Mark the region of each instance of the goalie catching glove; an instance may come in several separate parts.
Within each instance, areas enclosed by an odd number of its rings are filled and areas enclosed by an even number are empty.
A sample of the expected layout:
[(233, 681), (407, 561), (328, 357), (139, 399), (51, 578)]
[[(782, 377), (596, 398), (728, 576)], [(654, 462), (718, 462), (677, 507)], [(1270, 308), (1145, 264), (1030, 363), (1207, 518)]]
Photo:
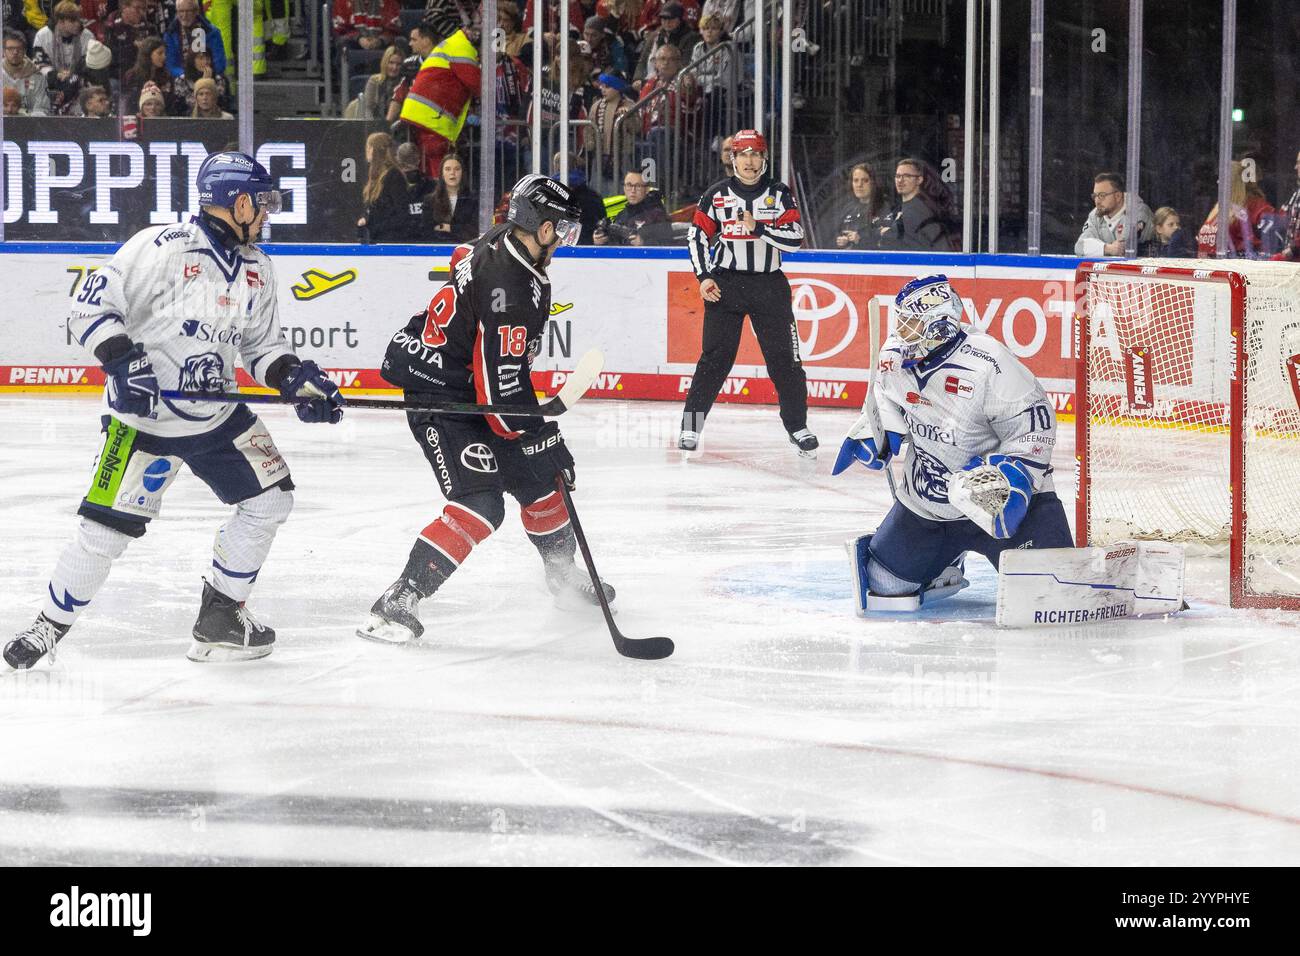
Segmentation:
[(553, 486), (557, 475), (563, 478), (567, 488), (572, 491), (575, 487), (574, 459), (567, 449), (556, 422), (548, 421), (536, 430), (523, 433), (518, 440), (520, 449), (525, 456), (524, 461), (538, 481)]
[(1023, 463), (1004, 455), (996, 454), (986, 458), (977, 456), (971, 459), (963, 470), (951, 476), (948, 486), (948, 501), (989, 535), (1000, 540), (1013, 537), (1027, 512), (1034, 491), (1032, 481)]
[(884, 469), (888, 461), (900, 451), (904, 435), (894, 432), (884, 432), (883, 448), (878, 447), (877, 438), (878, 417), (869, 411), (864, 411), (843, 441), (832, 470), (832, 475), (840, 475), (856, 460), (872, 470)]

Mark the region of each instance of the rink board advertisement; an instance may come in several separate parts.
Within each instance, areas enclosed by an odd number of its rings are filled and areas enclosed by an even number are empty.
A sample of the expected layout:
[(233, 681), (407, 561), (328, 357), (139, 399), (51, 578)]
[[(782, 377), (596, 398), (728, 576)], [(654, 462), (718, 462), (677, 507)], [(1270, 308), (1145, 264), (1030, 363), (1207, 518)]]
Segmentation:
[[(1073, 411), (1073, 260), (1021, 267), (1007, 256), (985, 265), (976, 257), (960, 257), (958, 264), (857, 262), (805, 253), (786, 264), (812, 405), (858, 407), (864, 399), (870, 353), (869, 300), (878, 298), (881, 325), (889, 323), (889, 304), (903, 282), (944, 270), (964, 299), (968, 322), (1005, 342), (1044, 383), (1061, 413)], [(589, 394), (593, 397), (679, 401), (684, 398), (699, 351), (704, 307), (685, 256), (666, 251), (653, 256), (630, 258), (585, 254), (560, 258), (552, 266), (552, 320), (533, 370), (537, 390), (553, 393), (581, 354), (592, 347), (603, 350), (606, 368)], [(445, 278), (449, 247), (436, 247), (417, 255), (380, 255), (373, 247), (283, 246), (267, 246), (276, 268), (282, 324), (294, 350), (321, 363), (344, 389), (387, 390), (378, 370), (389, 336), (424, 307)], [(89, 390), (103, 383), (98, 367), (67, 332), (66, 319), (72, 300), (88, 276), (109, 258), (109, 250), (36, 252), (24, 248), (0, 257), (0, 281), (5, 289), (5, 332), (0, 350), (0, 388), (7, 390)], [(755, 339), (746, 327), (736, 366), (719, 396), (722, 402), (774, 403), (776, 397)]]

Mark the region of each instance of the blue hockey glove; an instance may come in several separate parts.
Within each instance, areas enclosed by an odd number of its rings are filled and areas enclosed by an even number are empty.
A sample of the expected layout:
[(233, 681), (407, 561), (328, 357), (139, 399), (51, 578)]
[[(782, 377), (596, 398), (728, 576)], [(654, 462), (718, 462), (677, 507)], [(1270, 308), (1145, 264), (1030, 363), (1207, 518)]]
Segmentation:
[(870, 437), (863, 439), (848, 437), (844, 439), (832, 470), (832, 475), (838, 475), (847, 469), (856, 460), (872, 470), (883, 470), (887, 463), (901, 448), (903, 436), (893, 432), (886, 432), (886, 447), (882, 450), (878, 449), (874, 438)]
[(283, 397), (296, 400), (295, 409), (301, 421), (311, 423), (325, 422), (338, 423), (343, 416), (343, 408), (346, 402), (339, 389), (323, 372), (313, 360), (306, 360), (289, 371), (281, 383), (279, 390)]
[(141, 344), (133, 344), (129, 351), (103, 366), (107, 381), (107, 398), (109, 406), (115, 411), (140, 417), (148, 417), (154, 414), (159, 398), (159, 385), (149, 358)]
[(575, 488), (575, 462), (565, 444), (557, 424), (550, 420), (534, 431), (523, 433), (518, 440), (520, 449), (523, 453), (525, 463), (539, 482), (553, 486), (557, 476), (562, 477), (570, 491)]
[(977, 456), (971, 459), (962, 471), (955, 473), (949, 481), (948, 501), (992, 537), (1003, 540), (1013, 537), (1026, 514), (1033, 494), (1033, 482), (1025, 466), (1016, 459), (996, 453), (985, 458)]

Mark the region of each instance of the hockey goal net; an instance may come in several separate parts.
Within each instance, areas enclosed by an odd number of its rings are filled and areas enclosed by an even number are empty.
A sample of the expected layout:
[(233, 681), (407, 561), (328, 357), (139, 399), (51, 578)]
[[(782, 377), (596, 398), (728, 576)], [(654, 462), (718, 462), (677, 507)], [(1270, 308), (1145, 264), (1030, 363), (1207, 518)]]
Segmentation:
[(1077, 440), (1079, 479), (1076, 533), (1081, 546), (1135, 538), (1180, 542), (1228, 551), (1232, 606), (1300, 608), (1300, 266), (1274, 262), (1182, 260), (1138, 260), (1134, 262), (1085, 264), (1077, 272), (1078, 321)]

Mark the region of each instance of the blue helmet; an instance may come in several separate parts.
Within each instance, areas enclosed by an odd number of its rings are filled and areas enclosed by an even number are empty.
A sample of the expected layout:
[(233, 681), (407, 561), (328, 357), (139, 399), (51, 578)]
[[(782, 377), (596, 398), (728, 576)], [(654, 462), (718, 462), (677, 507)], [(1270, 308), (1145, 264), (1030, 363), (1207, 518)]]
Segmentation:
[(281, 195), (266, 168), (246, 154), (234, 151), (213, 153), (206, 157), (199, 168), (196, 181), (199, 194), (199, 206), (209, 205), (233, 209), (239, 195), (247, 193), (257, 206), (266, 206), (268, 213), (278, 213), (282, 207)]
[(933, 275), (912, 280), (901, 289), (895, 300), (895, 330), (903, 344), (903, 367), (912, 367), (960, 334), (963, 311), (962, 302), (950, 285), (945, 275)]

